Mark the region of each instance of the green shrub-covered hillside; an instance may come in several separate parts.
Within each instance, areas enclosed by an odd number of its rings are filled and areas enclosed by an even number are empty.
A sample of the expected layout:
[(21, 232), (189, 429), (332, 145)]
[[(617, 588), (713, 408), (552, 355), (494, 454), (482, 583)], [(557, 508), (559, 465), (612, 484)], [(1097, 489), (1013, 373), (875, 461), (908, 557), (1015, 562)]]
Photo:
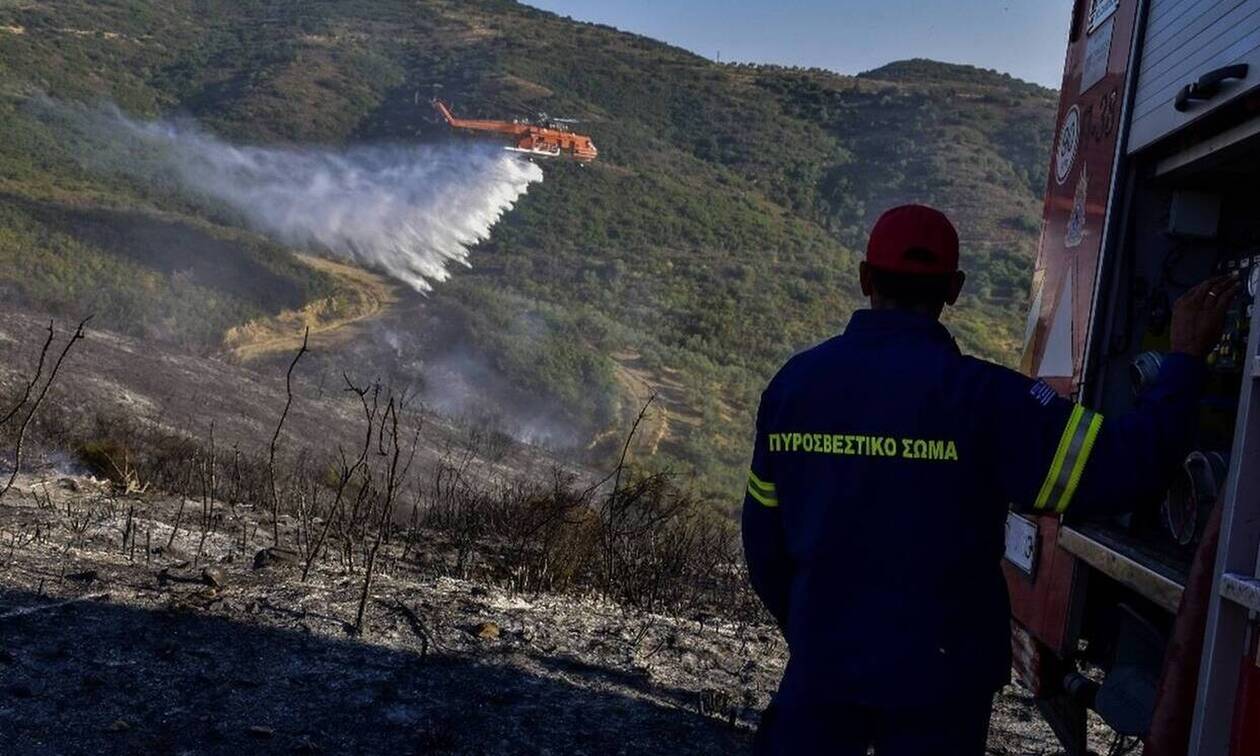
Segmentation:
[[(411, 142), (452, 139), (427, 108), (428, 99), (438, 93), (469, 117), (504, 117), (542, 112), (579, 118), (602, 152), (589, 168), (557, 162), (452, 279), (436, 289), (429, 302), (520, 386), (558, 403), (594, 439), (594, 455), (612, 450), (611, 429), (623, 427), (653, 390), (664, 413), (636, 449), (642, 458), (697, 473), (704, 486), (737, 488), (759, 390), (788, 354), (835, 332), (861, 303), (854, 276), (864, 233), (881, 208), (909, 200), (935, 203), (955, 216), (962, 233), (972, 289), (951, 323), (965, 350), (1013, 363), (1037, 233), (1056, 93), (991, 71), (919, 60), (900, 62), (856, 76), (770, 66), (722, 65), (650, 39), (563, 18), (507, 0), (123, 0), (17, 3), (0, 1), (0, 281), (9, 295), (67, 311), (96, 296), (107, 325), (195, 345), (213, 344), (230, 325), (320, 295), (329, 284), (285, 251), (220, 219), (200, 217), (176, 197), (89, 174), (30, 114), (30, 97), (115, 102), (133, 115), (185, 114), (230, 140), (257, 143)], [(231, 255), (250, 272), (224, 278), (198, 263), (204, 255), (163, 247), (163, 232), (175, 225), (192, 232), (207, 254)]]

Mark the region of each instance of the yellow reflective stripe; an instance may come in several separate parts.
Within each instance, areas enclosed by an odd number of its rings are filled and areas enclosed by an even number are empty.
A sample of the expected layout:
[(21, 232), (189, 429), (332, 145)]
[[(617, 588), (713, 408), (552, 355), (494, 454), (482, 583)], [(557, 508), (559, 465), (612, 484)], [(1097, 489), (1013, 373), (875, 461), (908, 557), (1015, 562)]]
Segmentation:
[(1082, 447), (1076, 457), (1074, 467), (1071, 472), (1067, 487), (1060, 498), (1056, 507), (1056, 512), (1061, 514), (1066, 511), (1078, 487), (1085, 468), (1103, 424), (1104, 416), (1088, 411), (1089, 419), (1088, 425)]
[(778, 506), (778, 500), (776, 494), (776, 489), (774, 484), (761, 480), (754, 472), (750, 470), (747, 491), (751, 496), (763, 505), (770, 508), (774, 508)]
[(750, 483), (747, 489), (748, 494), (765, 506), (769, 508), (778, 508), (778, 500), (772, 495), (767, 495), (760, 492)]
[(773, 493), (776, 489), (775, 484), (763, 481), (751, 470), (749, 472), (749, 478), (750, 482), (760, 489), (764, 491)]
[(1071, 446), (1084, 411), (1080, 405), (1075, 405), (1061, 438), (1050, 468), (1033, 507), (1038, 510), (1044, 510), (1049, 503), (1055, 484), (1059, 480), (1065, 459)]

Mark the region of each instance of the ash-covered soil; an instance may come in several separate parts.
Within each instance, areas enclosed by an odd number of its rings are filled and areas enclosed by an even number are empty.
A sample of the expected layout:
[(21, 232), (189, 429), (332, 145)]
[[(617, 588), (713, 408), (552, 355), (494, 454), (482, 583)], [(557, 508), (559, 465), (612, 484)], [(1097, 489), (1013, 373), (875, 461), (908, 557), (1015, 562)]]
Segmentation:
[[(27, 754), (132, 753), (676, 753), (729, 754), (749, 751), (755, 719), (772, 692), (785, 659), (785, 646), (771, 627), (733, 624), (711, 617), (639, 616), (591, 597), (519, 594), (452, 574), (440, 544), (413, 544), (405, 560), (396, 542), (371, 589), (361, 635), (350, 632), (359, 604), (363, 575), (329, 563), (318, 564), (304, 583), (294, 554), (269, 549), (271, 535), (265, 516), (239, 504), (203, 539), (195, 502), (186, 502), (181, 517), (177, 497), (120, 497), (90, 478), (28, 475), (0, 504), (0, 752)], [(993, 754), (1054, 754), (1060, 751), (1026, 695), (1012, 686), (1000, 697), (988, 751)], [(292, 523), (286, 523), (281, 539), (292, 542)]]
[[(86, 338), (74, 345), (35, 423), (55, 411), (72, 433), (100, 422), (123, 418), (132, 423), (206, 442), (212, 430), (221, 448), (237, 445), (247, 452), (266, 448), (286, 402), (285, 373), (295, 353), (276, 355), (251, 367), (235, 365), (213, 357), (196, 355), (171, 346), (89, 327)], [(354, 394), (346, 390), (345, 376), (361, 387), (379, 381), (399, 392), (398, 397), (414, 396), (415, 387), (394, 373), (382, 373), (380, 354), (352, 351), (381, 341), (375, 337), (341, 345), (332, 353), (316, 342), (294, 372), (292, 387), (293, 400), (283, 426), (280, 440), (283, 453), (318, 443), (323, 449), (354, 448), (361, 438), (363, 410)], [(0, 305), (0, 347), (9, 356), (0, 366), (0, 392), (16, 392), (34, 373), (50, 317)], [(558, 460), (540, 446), (514, 442), (505, 437), (491, 455), (481, 449), (478, 470), (488, 475), (523, 475), (550, 469)], [(431, 464), (466, 439), (467, 429), (436, 413), (422, 410), (425, 431), (418, 447), (417, 463)], [(58, 317), (56, 321), (57, 338), (51, 360), (73, 330), (74, 323)]]

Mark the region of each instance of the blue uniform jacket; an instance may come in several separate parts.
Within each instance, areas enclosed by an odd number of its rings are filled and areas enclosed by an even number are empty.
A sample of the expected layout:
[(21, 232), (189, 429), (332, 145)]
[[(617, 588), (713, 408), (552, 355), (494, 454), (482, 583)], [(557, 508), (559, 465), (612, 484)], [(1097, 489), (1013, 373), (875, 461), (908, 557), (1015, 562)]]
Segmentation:
[(1170, 354), (1157, 381), (1128, 416), (1105, 418), (1056, 395), (1047, 385), (997, 365), (961, 355), (945, 327), (930, 317), (899, 311), (859, 311), (842, 334), (790, 359), (763, 393), (743, 515), (744, 548), (753, 586), (788, 638), (790, 660), (776, 700), (779, 707), (848, 704), (892, 707), (934, 703), (965, 692), (991, 693), (1010, 680), (1009, 600), (1000, 565), (1004, 552), (1004, 526), (1010, 505), (1036, 513), (1123, 511), (1160, 492), (1164, 476), (1187, 451), (1206, 368), (1200, 359)]

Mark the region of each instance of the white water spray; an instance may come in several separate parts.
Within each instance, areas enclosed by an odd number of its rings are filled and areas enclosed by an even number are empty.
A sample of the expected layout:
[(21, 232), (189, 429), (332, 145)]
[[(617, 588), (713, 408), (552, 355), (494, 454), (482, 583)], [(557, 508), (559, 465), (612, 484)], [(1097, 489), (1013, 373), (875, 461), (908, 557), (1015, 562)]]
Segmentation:
[(469, 248), (488, 237), (494, 225), (543, 174), (539, 166), (485, 143), (402, 146), (360, 146), (341, 149), (234, 146), (188, 122), (132, 120), (113, 107), (92, 113), (88, 143), (112, 139), (122, 141), (133, 160), (111, 166), (140, 178), (157, 173), (172, 175), (183, 190), (225, 204), (241, 214), (256, 229), (290, 245), (311, 247), (369, 266), (377, 267), (422, 292), (448, 277), (450, 263), (468, 264)]

